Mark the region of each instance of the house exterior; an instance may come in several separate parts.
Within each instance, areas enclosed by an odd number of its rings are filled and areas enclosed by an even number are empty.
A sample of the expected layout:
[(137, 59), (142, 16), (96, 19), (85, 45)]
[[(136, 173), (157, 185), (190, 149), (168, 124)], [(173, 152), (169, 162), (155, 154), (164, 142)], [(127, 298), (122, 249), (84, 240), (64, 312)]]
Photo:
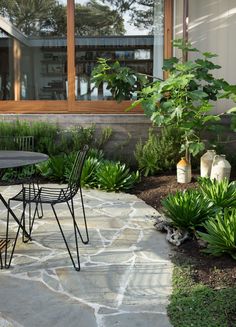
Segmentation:
[[(236, 53), (235, 37), (236, 27), (236, 2), (233, 0), (188, 0), (188, 38), (196, 48), (203, 52), (208, 51), (215, 53), (219, 56), (213, 61), (222, 67), (221, 69), (216, 71), (215, 74), (218, 78), (223, 78), (231, 84), (236, 84), (236, 61), (235, 63)], [(184, 9), (183, 11), (184, 0), (174, 0), (174, 12), (173, 35), (174, 38), (181, 38), (183, 34), (183, 18)], [(223, 112), (233, 104), (225, 101), (218, 104), (215, 109), (215, 112)]]
[[(128, 13), (124, 13), (122, 17), (126, 31), (121, 35), (108, 35), (101, 31), (89, 32), (85, 35), (76, 35), (76, 6), (86, 4), (87, 0), (67, 0), (67, 22), (66, 35), (51, 36), (27, 35), (5, 17), (0, 16), (0, 113), (2, 119), (10, 120), (14, 119), (45, 120), (67, 125), (76, 124), (88, 125), (95, 122), (98, 126), (110, 125), (116, 132), (117, 137), (121, 143), (130, 138), (133, 147), (139, 137), (146, 137), (150, 121), (144, 117), (141, 107), (129, 112), (124, 111), (131, 104), (128, 100), (120, 103), (113, 101), (105, 85), (98, 90), (91, 84), (90, 75), (98, 57), (104, 57), (109, 58), (113, 61), (117, 60), (141, 72), (160, 78), (164, 78), (161, 67), (164, 59), (179, 54), (172, 47), (171, 39), (185, 36), (198, 48), (203, 51), (210, 51), (220, 55), (215, 61), (223, 67), (217, 73), (231, 83), (236, 85), (236, 49), (234, 38), (236, 19), (236, 5), (235, 0), (155, 0), (148, 2), (150, 7), (143, 7), (136, 1), (137, 6)], [(224, 102), (218, 105), (215, 110), (222, 113), (228, 104)], [(148, 13), (151, 23), (143, 22), (141, 12)], [(138, 19), (142, 22), (136, 27)]]

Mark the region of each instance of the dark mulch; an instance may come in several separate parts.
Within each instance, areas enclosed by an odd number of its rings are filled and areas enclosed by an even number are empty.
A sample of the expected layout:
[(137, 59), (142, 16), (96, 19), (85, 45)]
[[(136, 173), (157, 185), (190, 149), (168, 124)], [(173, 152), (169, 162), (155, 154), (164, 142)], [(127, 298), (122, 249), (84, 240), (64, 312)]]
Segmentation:
[[(217, 289), (223, 287), (236, 285), (236, 261), (229, 256), (214, 257), (203, 253), (196, 240), (186, 242), (178, 248), (174, 248), (179, 257), (179, 255), (188, 262), (190, 261), (194, 268), (193, 271), (194, 276), (193, 277), (196, 281), (201, 282)], [(174, 193), (178, 190), (183, 190), (187, 188), (193, 188), (197, 186), (196, 177), (197, 179), (197, 174), (194, 175), (192, 184), (178, 184), (176, 180), (176, 173), (165, 174), (156, 176), (144, 177), (141, 182), (140, 181), (131, 192), (159, 211), (161, 210), (161, 200), (170, 193)]]

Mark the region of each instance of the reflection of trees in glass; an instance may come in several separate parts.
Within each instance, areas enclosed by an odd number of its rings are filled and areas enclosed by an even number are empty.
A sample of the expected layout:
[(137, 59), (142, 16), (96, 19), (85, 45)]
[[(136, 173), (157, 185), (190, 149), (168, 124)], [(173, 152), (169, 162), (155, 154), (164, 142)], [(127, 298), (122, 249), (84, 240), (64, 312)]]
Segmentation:
[(105, 4), (109, 4), (113, 6), (117, 11), (123, 14), (128, 13), (130, 18), (129, 21), (130, 24), (135, 26), (141, 29), (149, 29), (151, 33), (153, 27), (154, 5), (159, 3), (159, 2), (163, 0), (100, 0)]
[[(0, 14), (8, 19), (26, 35), (66, 35), (66, 5), (60, 3), (56, 0), (0, 0)], [(77, 35), (119, 35), (124, 34), (124, 22), (121, 14), (107, 5), (95, 0), (91, 0), (82, 5), (78, 4), (75, 7), (75, 30)]]
[(51, 17), (52, 10), (57, 4), (57, 0), (0, 0), (0, 14), (6, 17), (26, 35), (39, 34), (40, 31), (46, 20)]
[(109, 6), (102, 4), (95, 0), (89, 0), (86, 5), (76, 4), (75, 9), (75, 34), (78, 35), (91, 35), (89, 36), (96, 35), (121, 35), (125, 33), (124, 25), (124, 21), (120, 13), (119, 14), (116, 10), (112, 10)]

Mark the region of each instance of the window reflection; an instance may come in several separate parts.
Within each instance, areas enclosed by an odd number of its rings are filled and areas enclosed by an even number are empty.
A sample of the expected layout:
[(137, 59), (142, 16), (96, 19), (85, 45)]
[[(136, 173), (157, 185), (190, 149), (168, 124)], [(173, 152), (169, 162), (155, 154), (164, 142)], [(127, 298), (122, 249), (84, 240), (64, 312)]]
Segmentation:
[[(5, 100), (10, 99), (19, 98), (23, 100), (62, 100), (66, 99), (67, 50), (66, 43), (66, 2), (53, 0), (41, 1), (34, 0), (30, 1), (0, 1), (0, 28), (2, 23), (9, 31), (8, 36), (0, 37), (0, 53), (6, 56), (5, 65), (1, 54), (0, 73), (1, 89), (0, 97)], [(9, 46), (9, 42), (13, 42), (17, 41), (18, 50), (19, 55), (20, 67), (16, 69), (14, 62), (16, 60), (13, 47)], [(13, 95), (13, 91), (7, 88), (14, 89), (13, 85), (14, 83), (13, 78), (18, 81), (19, 80), (18, 95)], [(4, 71), (8, 68), (8, 72)]]
[(138, 72), (157, 77), (162, 78), (163, 50), (163, 0), (139, 0), (135, 1), (127, 0), (122, 1), (110, 0), (76, 0), (75, 6), (76, 56), (76, 74), (78, 81), (77, 99), (82, 100), (106, 100), (112, 98), (110, 93), (106, 88), (106, 84), (100, 86), (98, 90), (95, 90), (93, 85), (90, 81), (91, 72), (97, 63), (97, 58), (107, 58), (112, 62), (119, 61), (122, 66), (128, 66)]
[[(75, 90), (76, 98), (80, 100), (98, 100), (111, 99), (111, 95), (104, 83), (98, 90), (90, 80), (91, 73), (99, 58), (109, 58), (111, 63), (117, 60), (123, 65), (129, 66), (138, 72), (152, 76), (162, 78), (163, 46), (163, 6), (164, 0), (75, 0), (75, 44), (76, 48), (75, 69), (76, 73)], [(66, 0), (28, 1), (2, 1), (0, 3), (0, 29), (1, 27), (2, 19), (8, 23), (9, 30), (0, 33), (0, 100), (7, 100), (18, 98), (25, 100), (65, 100), (67, 96), (67, 61), (66, 20), (67, 7)], [(14, 41), (18, 41), (20, 64), (16, 71), (13, 49)], [(18, 91), (13, 86), (18, 82)]]

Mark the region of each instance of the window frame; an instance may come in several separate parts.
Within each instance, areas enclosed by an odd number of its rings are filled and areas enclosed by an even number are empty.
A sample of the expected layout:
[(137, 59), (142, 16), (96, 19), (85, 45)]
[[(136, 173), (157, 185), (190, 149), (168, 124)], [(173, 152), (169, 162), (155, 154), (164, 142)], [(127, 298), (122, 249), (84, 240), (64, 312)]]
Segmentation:
[[(14, 100), (0, 100), (0, 114), (35, 114), (41, 113), (45, 114), (56, 113), (66, 114), (70, 113), (85, 114), (142, 114), (143, 110), (139, 107), (131, 112), (126, 112), (125, 109), (130, 105), (131, 101), (122, 101), (121, 103), (111, 100), (76, 100), (75, 95), (75, 53), (74, 14), (75, 0), (67, 0), (67, 68), (68, 90), (68, 96), (67, 100), (20, 100), (20, 58), (21, 60), (20, 43), (15, 38), (13, 50), (18, 55), (14, 55), (14, 65), (16, 73), (14, 77)], [(164, 0), (164, 59), (170, 58), (172, 55), (172, 49), (173, 21), (173, 0)]]

